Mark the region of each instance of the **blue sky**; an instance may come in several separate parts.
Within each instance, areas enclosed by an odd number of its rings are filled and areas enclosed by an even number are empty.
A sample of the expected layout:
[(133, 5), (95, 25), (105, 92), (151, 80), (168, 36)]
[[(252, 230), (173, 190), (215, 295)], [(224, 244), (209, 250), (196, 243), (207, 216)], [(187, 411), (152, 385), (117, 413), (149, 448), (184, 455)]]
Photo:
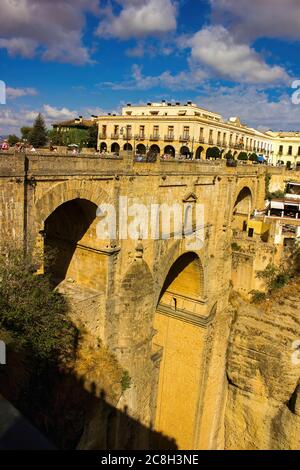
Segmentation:
[(82, 114), (86, 116), (119, 110), (124, 102), (140, 103), (164, 99), (185, 101), (190, 99), (202, 106), (221, 113), (225, 118), (238, 115), (250, 125), (265, 129), (300, 130), (300, 105), (296, 106), (291, 101), (293, 80), (300, 78), (300, 0), (170, 0), (0, 0), (0, 79), (7, 84), (7, 104), (0, 106), (0, 135), (10, 132), (18, 133), (20, 127), (31, 123), (38, 112), (42, 112), (48, 124)]

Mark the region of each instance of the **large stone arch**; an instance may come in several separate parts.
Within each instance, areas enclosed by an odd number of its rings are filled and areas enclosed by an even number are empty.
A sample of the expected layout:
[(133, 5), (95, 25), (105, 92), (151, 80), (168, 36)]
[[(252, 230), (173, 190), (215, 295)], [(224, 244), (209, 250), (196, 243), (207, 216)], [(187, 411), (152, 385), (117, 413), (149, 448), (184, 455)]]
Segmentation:
[[(190, 449), (197, 448), (199, 417), (200, 409), (203, 405), (202, 401), (204, 385), (201, 378), (205, 375), (206, 366), (205, 359), (207, 344), (206, 344), (208, 328), (216, 312), (216, 308), (212, 309), (207, 308), (205, 296), (204, 269), (199, 253), (192, 251), (183, 251), (181, 244), (175, 244), (162, 260), (162, 273), (159, 277), (159, 283), (165, 275), (161, 290), (158, 295), (154, 326), (156, 334), (153, 339), (153, 350), (160, 352), (159, 382), (155, 384), (156, 392), (155, 427), (157, 431), (174, 438), (180, 449)], [(186, 405), (187, 396), (190, 404)]]
[(65, 182), (57, 184), (50, 189), (35, 202), (35, 211), (36, 215), (35, 220), (38, 229), (42, 230), (44, 221), (61, 205), (66, 202), (76, 199), (84, 199), (89, 201), (98, 206), (103, 203), (114, 203), (106, 191), (104, 191), (98, 184), (96, 188), (94, 188), (89, 181), (78, 181), (70, 180)]
[(35, 232), (32, 237), (32, 248), (41, 269), (49, 273), (55, 285), (60, 285), (71, 281), (73, 290), (81, 288), (105, 293), (106, 289), (108, 276), (107, 258), (102, 250), (111, 247), (112, 240), (98, 240), (97, 231), (97, 209), (100, 204), (112, 204), (112, 200), (106, 192), (91, 182), (76, 181), (72, 180), (56, 185), (35, 202)]
[[(185, 248), (185, 239), (173, 241), (164, 254), (161, 258), (159, 264), (155, 267), (153, 276), (154, 276), (155, 291), (154, 294), (154, 302), (155, 306), (157, 306), (159, 299), (160, 294), (164, 284), (166, 278), (173, 264), (183, 255), (191, 252)], [(192, 252), (197, 255), (201, 264), (203, 268), (204, 265), (204, 258), (203, 249), (196, 252)], [(206, 297), (206, 281), (205, 277), (204, 268), (203, 269), (203, 297)]]

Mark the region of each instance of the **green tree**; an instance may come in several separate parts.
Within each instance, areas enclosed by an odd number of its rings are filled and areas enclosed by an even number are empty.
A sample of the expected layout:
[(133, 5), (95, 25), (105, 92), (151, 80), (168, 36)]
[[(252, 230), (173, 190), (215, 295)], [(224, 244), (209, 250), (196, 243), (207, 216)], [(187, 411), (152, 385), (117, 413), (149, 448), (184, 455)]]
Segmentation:
[(227, 160), (233, 160), (234, 158), (232, 153), (230, 149), (225, 155), (224, 158)]
[(28, 126), (24, 126), (19, 130), (21, 131), (22, 139), (27, 140), (29, 140), (29, 137), (33, 129), (33, 128)]
[(14, 146), (16, 143), (20, 141), (19, 137), (18, 137), (14, 134), (8, 136), (8, 143), (10, 146)]
[(238, 160), (245, 161), (249, 160), (248, 159), (248, 156), (246, 152), (240, 152), (240, 154), (238, 156)]
[(65, 145), (63, 133), (58, 131), (54, 129), (49, 131), (48, 135), (52, 145), (58, 145), (60, 146)]
[(81, 146), (79, 147), (83, 147), (87, 146), (88, 142), (89, 134), (88, 136), (88, 131), (84, 129), (71, 129), (70, 131), (66, 133), (65, 140), (66, 138), (65, 143), (66, 145), (71, 144), (75, 144)]
[(47, 130), (43, 116), (40, 113), (35, 120), (32, 130), (29, 135), (29, 139), (28, 139), (30, 144), (37, 148), (42, 147), (43, 147), (47, 144), (48, 138)]
[(24, 347), (29, 353), (33, 352), (36, 360), (49, 362), (61, 360), (65, 361), (74, 353), (75, 337), (75, 329), (68, 319), (66, 302), (62, 296), (54, 291), (49, 277), (42, 275), (36, 275), (36, 266), (29, 257), (24, 255), (21, 250), (11, 249), (8, 254), (1, 254), (0, 259), (0, 330), (4, 329), (12, 334), (19, 345)]
[(97, 148), (98, 130), (98, 126), (99, 125), (95, 124), (89, 128), (88, 133), (88, 147), (91, 148)]
[(256, 153), (252, 153), (249, 157), (249, 160), (253, 162), (257, 162), (258, 161), (258, 157)]
[(208, 148), (207, 153), (207, 155), (206, 153), (208, 159), (211, 158), (218, 159), (216, 158), (221, 158), (221, 153), (219, 148), (217, 147), (211, 147), (213, 148)]
[(280, 270), (279, 268), (272, 264), (268, 264), (268, 265), (265, 269), (261, 271), (257, 271), (257, 275), (256, 273), (257, 278), (261, 279), (265, 282), (269, 292), (271, 292), (277, 289), (281, 288), (288, 282), (290, 278), (290, 274), (286, 272)]

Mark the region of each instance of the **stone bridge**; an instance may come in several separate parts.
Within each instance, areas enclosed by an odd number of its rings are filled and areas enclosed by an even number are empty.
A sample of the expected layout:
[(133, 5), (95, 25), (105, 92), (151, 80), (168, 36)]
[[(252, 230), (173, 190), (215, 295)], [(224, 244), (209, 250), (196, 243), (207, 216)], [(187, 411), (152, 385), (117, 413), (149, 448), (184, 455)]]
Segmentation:
[[(124, 394), (118, 406), (127, 406), (130, 414), (142, 423), (176, 439), (179, 449), (202, 449), (223, 448), (223, 418), (227, 386), (225, 373), (227, 342), (232, 318), (228, 306), (231, 276), (231, 251), (232, 229), (243, 226), (252, 210), (264, 208), (266, 167), (242, 165), (235, 168), (226, 167), (225, 162), (185, 161), (160, 161), (153, 163), (134, 162), (127, 154), (123, 158), (75, 157), (52, 155), (8, 155), (0, 154), (0, 187), (1, 243), (2, 247), (14, 240), (22, 242), (25, 249), (41, 254), (45, 259), (43, 269), (50, 270), (58, 286), (74, 303), (74, 320), (83, 322), (95, 338), (100, 338), (116, 355), (121, 364), (131, 377), (131, 386)], [(203, 245), (195, 250), (189, 249), (186, 238), (133, 239), (119, 236), (121, 229), (117, 216), (116, 237), (112, 240), (99, 239), (97, 207), (103, 204), (113, 204), (119, 216), (119, 196), (128, 196), (128, 204), (143, 203), (148, 207), (152, 204), (202, 204), (204, 208), (203, 233)], [(291, 176), (280, 169), (271, 169), (272, 177), (283, 184)], [(56, 259), (48, 261), (47, 254), (54, 247)]]

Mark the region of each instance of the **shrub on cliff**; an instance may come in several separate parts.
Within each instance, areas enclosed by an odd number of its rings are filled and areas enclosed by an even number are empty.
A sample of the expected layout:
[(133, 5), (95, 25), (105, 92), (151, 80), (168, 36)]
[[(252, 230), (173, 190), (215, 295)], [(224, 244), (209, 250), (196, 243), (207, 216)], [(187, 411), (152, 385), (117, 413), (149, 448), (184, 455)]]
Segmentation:
[(12, 333), (16, 341), (38, 360), (50, 362), (66, 361), (74, 352), (76, 336), (76, 330), (67, 316), (67, 304), (63, 297), (54, 291), (48, 277), (35, 275), (36, 268), (28, 257), (23, 255), (22, 250), (11, 250), (9, 254), (0, 254), (0, 327)]

